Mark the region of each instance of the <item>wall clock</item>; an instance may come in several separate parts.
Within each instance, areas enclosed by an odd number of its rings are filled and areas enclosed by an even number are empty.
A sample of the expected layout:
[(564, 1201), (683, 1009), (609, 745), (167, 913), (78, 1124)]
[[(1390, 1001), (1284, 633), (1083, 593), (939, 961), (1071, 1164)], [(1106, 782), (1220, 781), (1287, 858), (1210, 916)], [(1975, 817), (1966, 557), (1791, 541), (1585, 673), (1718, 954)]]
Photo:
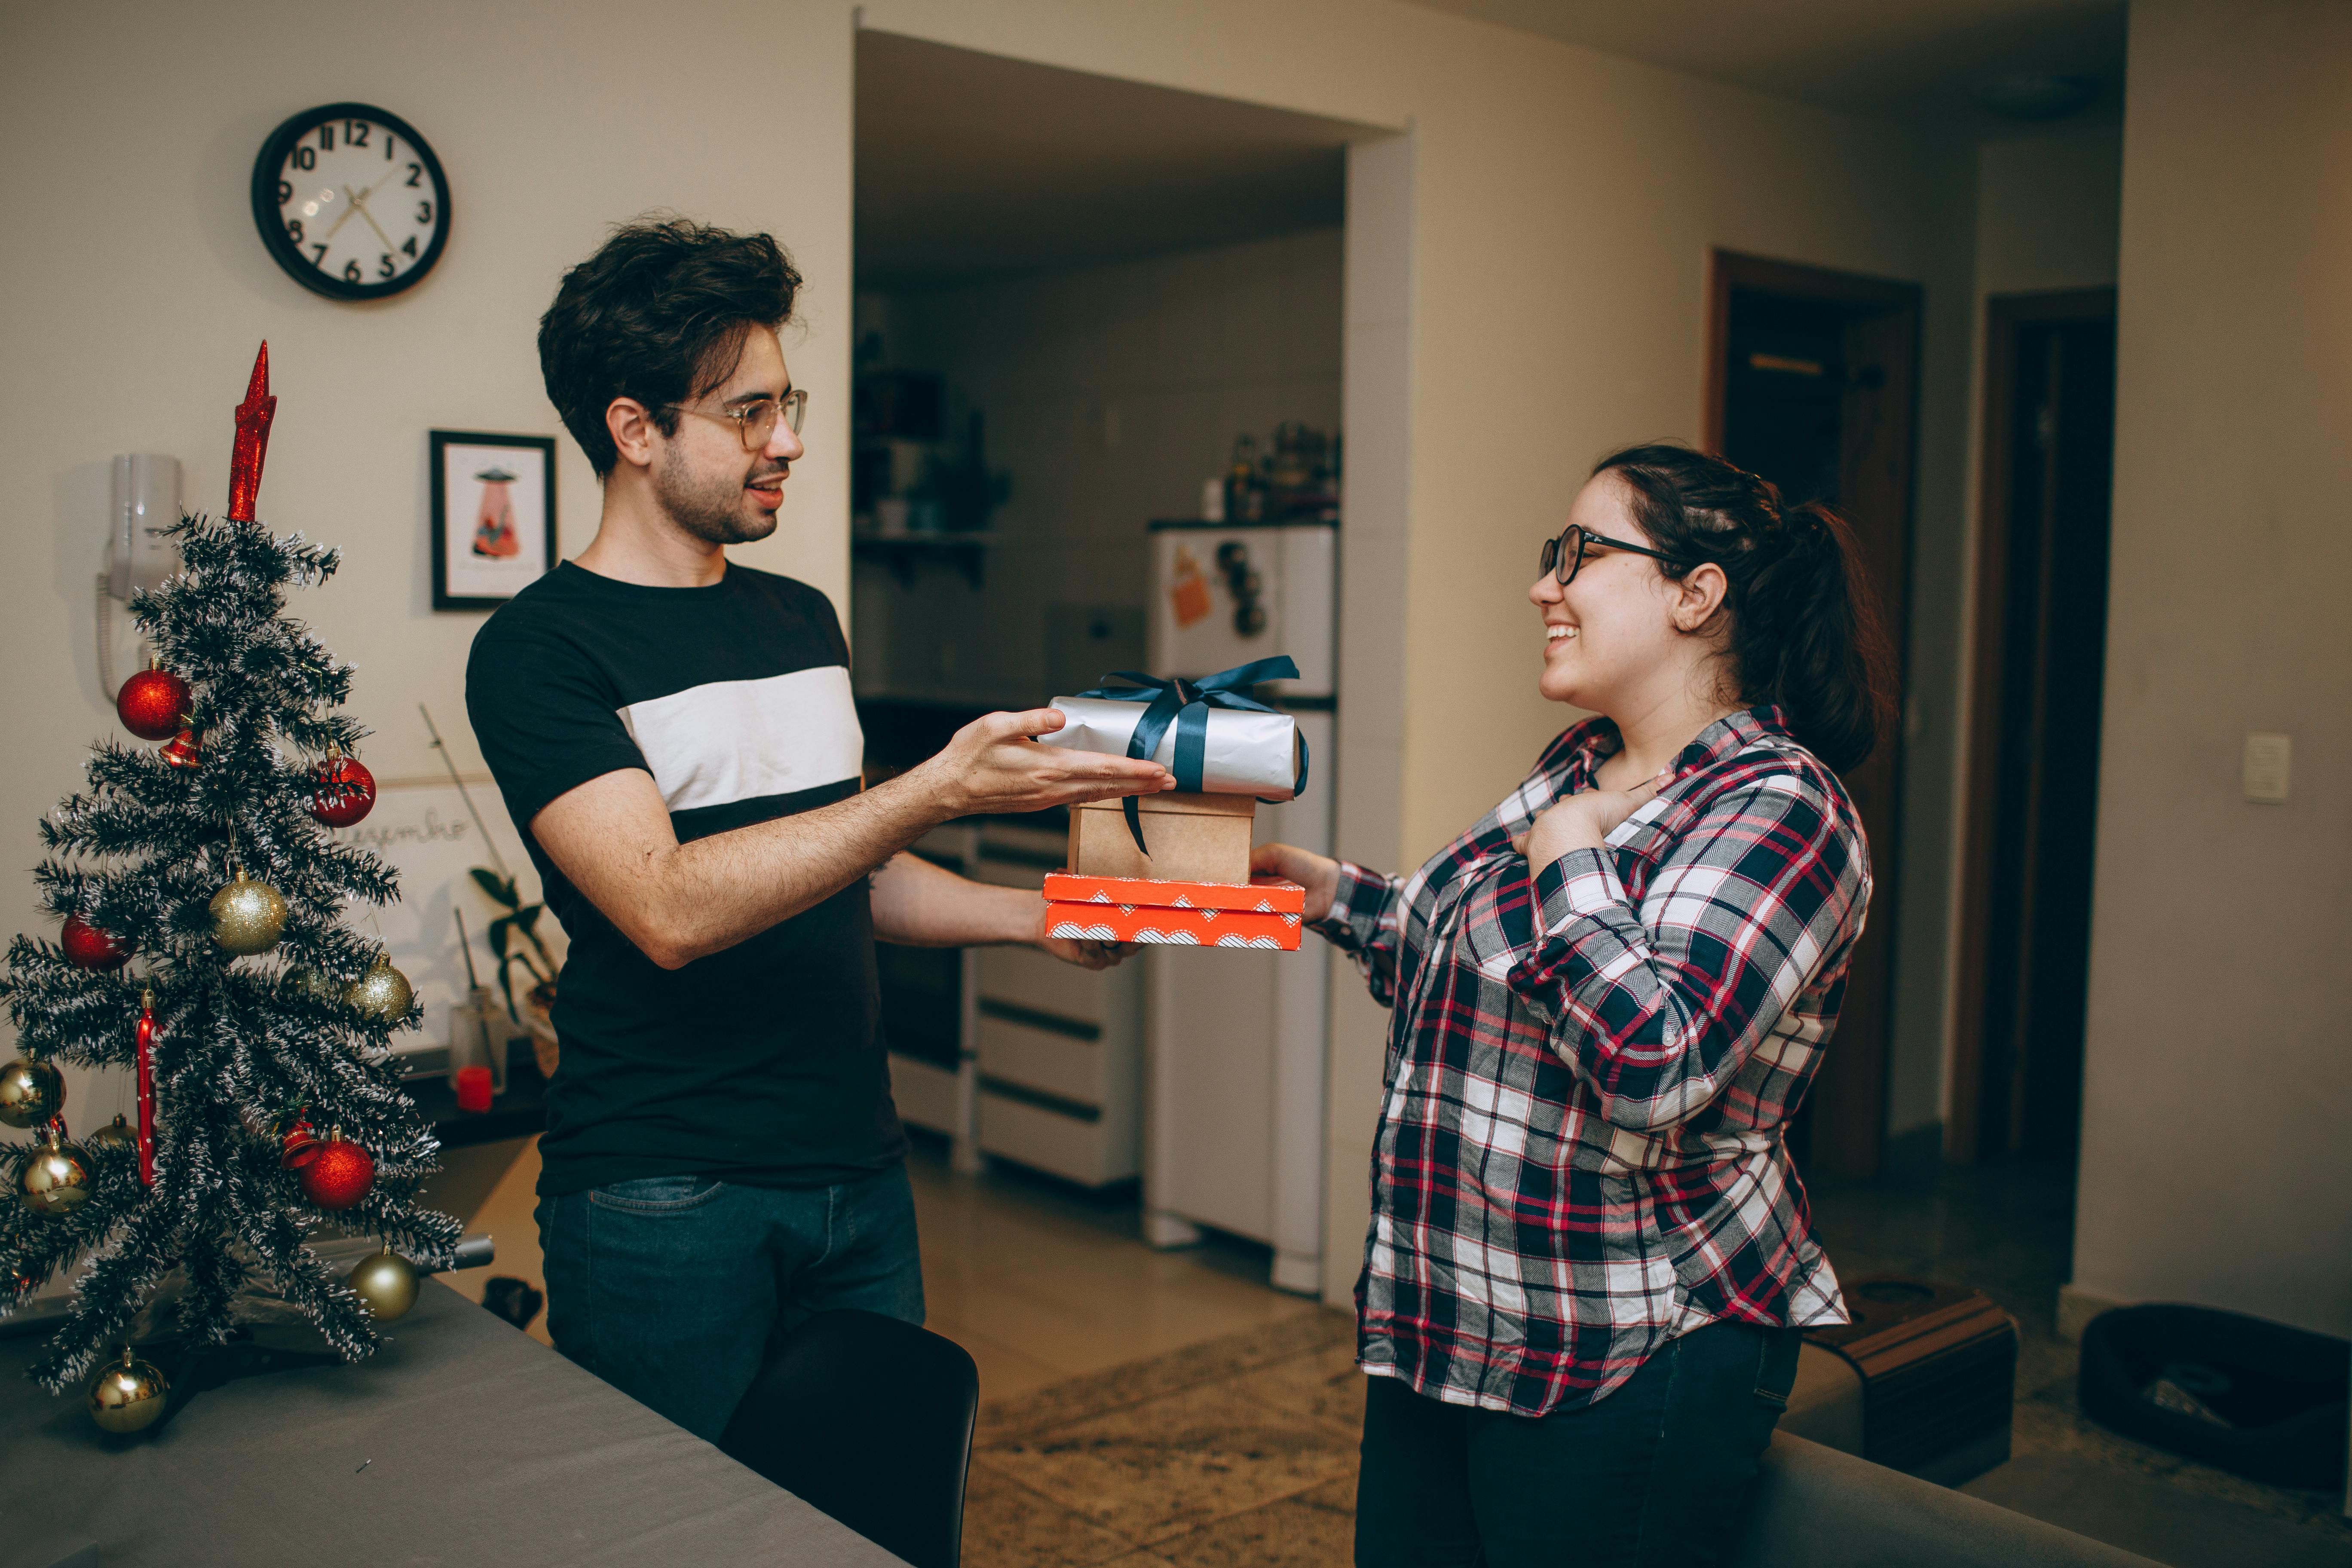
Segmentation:
[(451, 201), (441, 166), (430, 147), (406, 121), (380, 109), (354, 102), (312, 108), (286, 120), (264, 142), (254, 167), (251, 188), (252, 211), (265, 246), (282, 269), (310, 289), (341, 300), (375, 300), (396, 294), (420, 281), (439, 259), (449, 233)]

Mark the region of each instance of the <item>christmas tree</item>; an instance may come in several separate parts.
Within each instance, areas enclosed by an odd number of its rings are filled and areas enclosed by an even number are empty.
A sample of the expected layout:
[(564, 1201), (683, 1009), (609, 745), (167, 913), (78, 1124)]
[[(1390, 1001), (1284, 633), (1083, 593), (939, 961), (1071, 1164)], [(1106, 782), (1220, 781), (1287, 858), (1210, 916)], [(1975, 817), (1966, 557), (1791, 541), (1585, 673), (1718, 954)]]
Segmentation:
[[(0, 1313), (14, 1310), (55, 1273), (79, 1268), (70, 1311), (30, 1372), (55, 1393), (108, 1363), (90, 1395), (101, 1426), (132, 1431), (162, 1412), (161, 1379), (130, 1343), (150, 1300), (169, 1300), (164, 1332), (184, 1348), (216, 1346), (236, 1336), (236, 1298), (258, 1284), (301, 1310), (344, 1360), (363, 1358), (414, 1291), (415, 1265), (444, 1266), (459, 1237), (458, 1222), (415, 1205), (416, 1184), (436, 1168), (438, 1142), (401, 1085), (389, 1039), (419, 1017), (408, 986), (375, 942), (343, 921), (352, 904), (383, 905), (398, 897), (394, 874), (377, 856), (331, 837), (373, 803), (373, 783), (350, 752), (366, 731), (340, 711), (352, 676), (283, 609), (288, 588), (320, 584), (337, 569), (337, 553), (253, 521), (270, 418), (266, 342), (239, 410), (226, 518), (183, 515), (176, 528), (184, 570), (131, 605), (158, 665), (125, 682), (117, 707), (126, 727), (161, 748), (100, 742), (87, 763), (87, 784), (39, 825), (48, 856), (35, 873), (44, 903), (63, 923), (57, 942), (16, 936), (1, 982), (22, 1057), (0, 1068), (0, 1120), (35, 1133), (0, 1157)], [(135, 1070), (140, 1116), (73, 1142), (64, 1123), (59, 1062)], [(386, 1249), (346, 1281), (306, 1244), (326, 1225), (382, 1237)]]

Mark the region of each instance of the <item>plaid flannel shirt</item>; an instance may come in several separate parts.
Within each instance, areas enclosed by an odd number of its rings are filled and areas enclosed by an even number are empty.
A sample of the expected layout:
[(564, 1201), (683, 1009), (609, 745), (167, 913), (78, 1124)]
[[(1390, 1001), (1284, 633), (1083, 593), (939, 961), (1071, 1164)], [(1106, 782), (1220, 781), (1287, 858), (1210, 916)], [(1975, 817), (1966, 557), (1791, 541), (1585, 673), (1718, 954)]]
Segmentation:
[(1316, 928), (1354, 958), (1393, 1016), (1372, 1169), (1372, 1219), (1358, 1292), (1360, 1365), (1447, 1402), (1534, 1415), (1601, 1399), (1669, 1339), (1715, 1320), (1803, 1327), (1847, 1321), (1835, 1275), (1811, 1233), (1808, 1202), (1781, 1143), (1836, 1019), (1872, 886), (1860, 816), (1832, 773), (1791, 738), (1776, 707), (1735, 713), (1702, 732), (1676, 760), (1674, 781), (1607, 837), (1607, 849), (1571, 851), (1534, 878), (1509, 843), (1554, 801), (1591, 787), (1593, 771), (1621, 742), (1606, 719), (1572, 726), (1548, 748), (1522, 785), (1406, 881), (1344, 864), (1331, 918)]

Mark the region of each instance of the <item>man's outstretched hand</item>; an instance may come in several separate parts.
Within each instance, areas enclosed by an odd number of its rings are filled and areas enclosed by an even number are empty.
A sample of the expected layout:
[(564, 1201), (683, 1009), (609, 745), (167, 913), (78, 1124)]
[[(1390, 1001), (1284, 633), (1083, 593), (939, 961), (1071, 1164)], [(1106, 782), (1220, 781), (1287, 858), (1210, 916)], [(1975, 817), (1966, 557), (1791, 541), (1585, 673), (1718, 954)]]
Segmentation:
[(941, 820), (979, 814), (1011, 814), (1173, 789), (1174, 777), (1157, 763), (1042, 745), (1031, 737), (1059, 730), (1066, 721), (1059, 710), (1047, 709), (988, 714), (959, 730), (945, 749), (905, 776), (908, 784), (931, 795)]

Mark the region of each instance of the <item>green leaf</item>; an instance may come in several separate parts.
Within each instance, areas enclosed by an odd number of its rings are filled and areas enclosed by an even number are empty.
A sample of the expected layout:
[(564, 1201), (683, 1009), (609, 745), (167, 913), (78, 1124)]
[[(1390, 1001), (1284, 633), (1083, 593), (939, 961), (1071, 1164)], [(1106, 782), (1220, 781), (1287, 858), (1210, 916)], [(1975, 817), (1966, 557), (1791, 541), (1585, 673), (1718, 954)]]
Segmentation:
[(490, 868), (478, 867), (471, 868), (470, 875), (482, 890), (496, 902), (511, 910), (519, 908), (520, 899), (513, 878), (502, 878)]
[(491, 922), (487, 931), (487, 938), (495, 955), (503, 962), (508, 956), (508, 950), (515, 921), (514, 916), (504, 916)]
[(524, 934), (535, 937), (535, 923), (543, 909), (543, 905), (534, 904), (519, 909), (514, 917)]

